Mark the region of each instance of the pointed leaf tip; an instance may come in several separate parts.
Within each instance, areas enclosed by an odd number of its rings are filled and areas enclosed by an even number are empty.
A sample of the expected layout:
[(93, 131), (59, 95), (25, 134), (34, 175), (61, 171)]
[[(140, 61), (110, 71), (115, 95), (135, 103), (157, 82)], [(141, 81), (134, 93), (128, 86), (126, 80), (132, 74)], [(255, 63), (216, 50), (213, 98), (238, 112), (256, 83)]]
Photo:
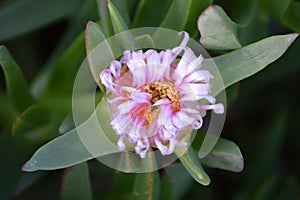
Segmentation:
[(290, 34), (291, 36), (290, 40), (289, 38), (289, 43), (292, 44), (293, 42), (299, 35), (298, 33), (294, 33)]

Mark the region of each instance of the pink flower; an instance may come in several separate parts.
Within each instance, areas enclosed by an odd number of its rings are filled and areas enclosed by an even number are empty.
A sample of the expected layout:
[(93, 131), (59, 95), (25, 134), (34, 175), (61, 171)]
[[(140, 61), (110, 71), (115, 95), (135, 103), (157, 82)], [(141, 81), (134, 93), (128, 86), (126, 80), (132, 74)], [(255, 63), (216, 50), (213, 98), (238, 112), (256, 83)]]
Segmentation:
[[(198, 129), (202, 127), (203, 118), (207, 110), (212, 110), (218, 114), (222, 114), (224, 110), (223, 104), (216, 104), (216, 99), (210, 95), (211, 86), (210, 79), (213, 78), (210, 72), (206, 70), (201, 70), (202, 56), (197, 57), (190, 48), (186, 47), (189, 37), (186, 32), (182, 32), (184, 38), (180, 45), (173, 49), (169, 49), (158, 52), (152, 49), (145, 52), (141, 51), (125, 51), (120, 61), (114, 60), (108, 69), (103, 70), (100, 75), (101, 82), (105, 85), (108, 91), (112, 93), (112, 97), (109, 101), (113, 109), (113, 115), (111, 118), (111, 126), (119, 136), (118, 147), (121, 150), (126, 150), (125, 139), (135, 145), (135, 151), (143, 159), (152, 147), (159, 149), (162, 155), (168, 155), (173, 153), (176, 146), (187, 146), (186, 142), (181, 142), (179, 131), (190, 126), (194, 129)], [(175, 58), (183, 51), (184, 53), (180, 60)], [(199, 100), (204, 100), (205, 104), (198, 105)]]

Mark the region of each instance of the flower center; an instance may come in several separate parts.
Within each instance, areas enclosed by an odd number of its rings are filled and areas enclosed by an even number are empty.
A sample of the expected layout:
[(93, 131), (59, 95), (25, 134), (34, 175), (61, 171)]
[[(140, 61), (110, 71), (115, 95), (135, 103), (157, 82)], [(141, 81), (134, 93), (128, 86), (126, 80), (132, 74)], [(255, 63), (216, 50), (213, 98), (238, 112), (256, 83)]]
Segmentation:
[(146, 92), (152, 95), (152, 99), (150, 101), (152, 105), (156, 103), (158, 100), (163, 99), (167, 99), (169, 100), (174, 112), (176, 112), (180, 110), (180, 105), (179, 101), (180, 97), (180, 93), (179, 89), (175, 87), (174, 83), (170, 82), (166, 82), (156, 81), (149, 84), (145, 84), (144, 87), (145, 92)]

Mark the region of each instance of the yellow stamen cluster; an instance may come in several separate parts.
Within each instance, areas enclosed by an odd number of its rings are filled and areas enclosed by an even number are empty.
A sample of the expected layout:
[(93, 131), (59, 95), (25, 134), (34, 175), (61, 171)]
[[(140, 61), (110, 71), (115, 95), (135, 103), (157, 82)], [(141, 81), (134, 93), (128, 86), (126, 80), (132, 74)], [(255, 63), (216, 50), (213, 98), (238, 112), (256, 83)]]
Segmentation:
[(169, 99), (174, 112), (176, 112), (180, 110), (180, 105), (179, 101), (180, 95), (179, 91), (172, 82), (166, 82), (156, 81), (149, 84), (147, 84), (144, 86), (145, 92), (146, 92), (152, 95), (151, 104), (155, 104), (158, 100), (163, 99)]

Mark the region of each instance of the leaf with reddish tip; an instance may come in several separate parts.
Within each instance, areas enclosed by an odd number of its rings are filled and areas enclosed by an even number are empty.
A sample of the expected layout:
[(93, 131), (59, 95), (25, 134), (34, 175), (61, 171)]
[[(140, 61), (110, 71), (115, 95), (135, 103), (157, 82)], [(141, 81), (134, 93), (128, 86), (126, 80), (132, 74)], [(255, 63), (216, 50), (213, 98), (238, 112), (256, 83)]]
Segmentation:
[(9, 52), (4, 46), (0, 46), (0, 64), (4, 72), (5, 77), (5, 81), (7, 89), (7, 93), (14, 106), (18, 112), (22, 112), (23, 111), (29, 106), (35, 103), (35, 101), (30, 92), (21, 70)]
[(69, 131), (70, 131), (75, 128), (75, 125), (72, 113), (68, 115), (67, 115), (63, 121), (59, 128), (59, 132), (60, 134), (64, 134), (68, 132)]
[(65, 170), (62, 182), (62, 186), (61, 197), (62, 200), (67, 200), (82, 199), (89, 200), (93, 199), (92, 196), (92, 191), (91, 184), (89, 178), (89, 174), (88, 167), (87, 163), (83, 163), (70, 168), (69, 168)]
[[(194, 179), (196, 181), (205, 186), (210, 184), (210, 179), (202, 167), (200, 160), (197, 156), (197, 155), (193, 148), (189, 148), (185, 154), (179, 157), (179, 159), (185, 168), (188, 172)], [(178, 153), (177, 151), (176, 154)]]
[(237, 27), (235, 23), (231, 21), (222, 8), (216, 5), (212, 5), (205, 10), (200, 16), (198, 20), (198, 27), (201, 36), (200, 41), (203, 46), (208, 49), (219, 50), (229, 50), (236, 49), (242, 47), (238, 40), (237, 35)]
[(209, 167), (222, 169), (235, 172), (239, 172), (243, 170), (244, 162), (243, 157), (238, 146), (234, 143), (230, 141), (225, 139), (219, 138), (218, 142), (216, 144), (210, 153), (205, 157), (201, 159), (201, 163), (204, 165)]

